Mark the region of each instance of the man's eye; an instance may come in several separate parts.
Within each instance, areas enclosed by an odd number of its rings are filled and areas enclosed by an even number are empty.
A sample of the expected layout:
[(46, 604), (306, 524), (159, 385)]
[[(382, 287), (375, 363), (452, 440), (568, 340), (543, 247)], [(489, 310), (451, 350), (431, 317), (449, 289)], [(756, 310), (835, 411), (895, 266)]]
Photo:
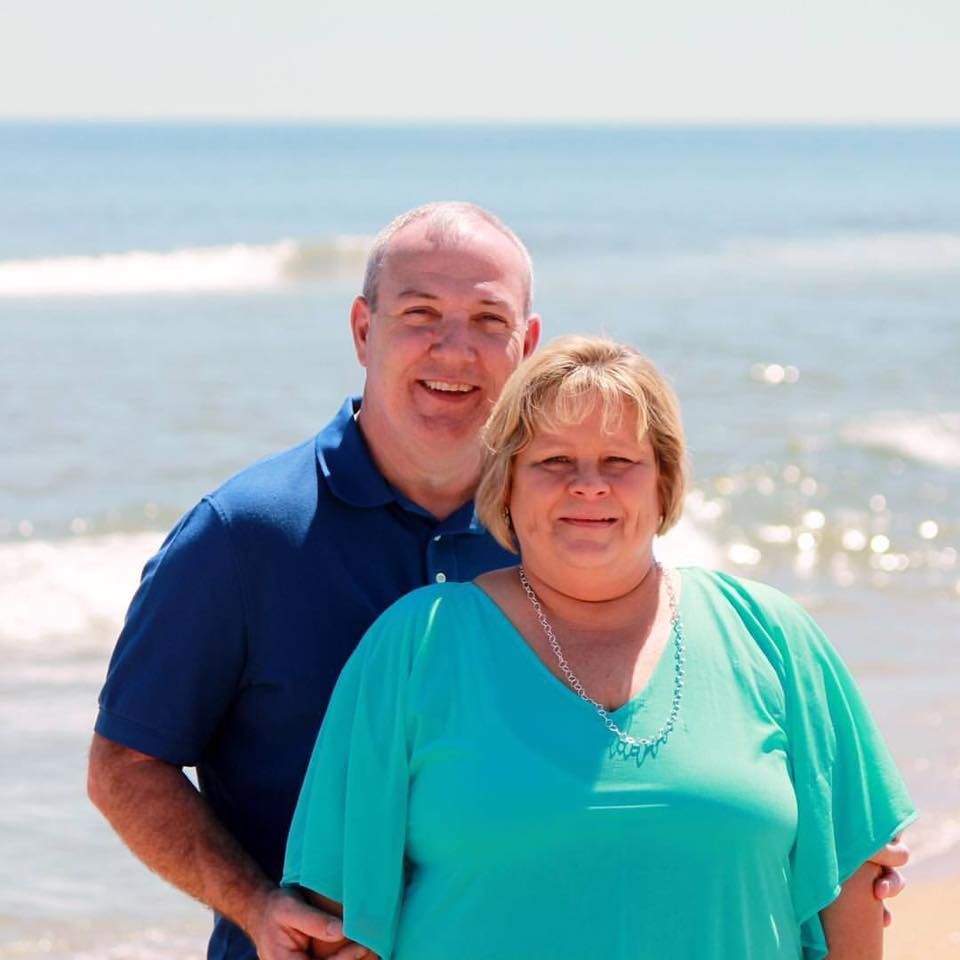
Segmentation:
[(437, 313), (434, 309), (427, 307), (411, 307), (404, 311), (402, 315), (404, 318), (414, 322), (423, 322), (432, 320), (437, 317)]
[(501, 328), (509, 326), (509, 322), (506, 317), (494, 314), (483, 314), (478, 318), (480, 322), (487, 326), (492, 328), (495, 327)]

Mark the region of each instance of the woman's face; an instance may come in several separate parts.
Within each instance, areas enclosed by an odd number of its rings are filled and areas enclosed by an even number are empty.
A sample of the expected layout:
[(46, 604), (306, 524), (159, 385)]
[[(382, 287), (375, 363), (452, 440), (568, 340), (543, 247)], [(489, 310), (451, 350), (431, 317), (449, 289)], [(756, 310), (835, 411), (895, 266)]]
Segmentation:
[(662, 513), (658, 490), (658, 470), (653, 446), (647, 436), (637, 437), (637, 413), (626, 405), (613, 432), (604, 432), (601, 409), (594, 403), (581, 422), (537, 431), (528, 445), (515, 458), (509, 509), (525, 567), (538, 577), (571, 592), (563, 586), (605, 584), (612, 589), (625, 583), (630, 588), (646, 574), (652, 557), (652, 544)]

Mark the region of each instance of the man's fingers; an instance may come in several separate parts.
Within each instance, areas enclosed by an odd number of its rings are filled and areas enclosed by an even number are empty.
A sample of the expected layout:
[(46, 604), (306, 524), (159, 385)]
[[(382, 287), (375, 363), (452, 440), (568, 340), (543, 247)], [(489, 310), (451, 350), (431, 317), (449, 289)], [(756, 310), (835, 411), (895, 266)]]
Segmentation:
[(324, 942), (338, 941), (343, 937), (342, 922), (339, 918), (307, 903), (295, 894), (285, 889), (276, 889), (268, 895), (257, 925), (258, 937), (254, 938), (259, 945), (260, 939), (273, 940), (279, 937), (290, 937), (296, 942), (307, 942), (310, 938)]
[(350, 942), (335, 953), (331, 955), (330, 960), (380, 960), (377, 955), (360, 944)]
[(885, 899), (896, 896), (905, 888), (905, 882), (901, 874), (896, 869), (888, 868), (884, 868), (874, 883), (874, 888), (875, 896), (879, 899)]
[(289, 895), (287, 900), (282, 909), (282, 923), (312, 938), (325, 942), (333, 942), (343, 938), (343, 925), (340, 919)]
[(896, 868), (906, 865), (910, 856), (909, 846), (903, 841), (901, 836), (898, 836), (870, 857), (871, 861), (885, 867)]

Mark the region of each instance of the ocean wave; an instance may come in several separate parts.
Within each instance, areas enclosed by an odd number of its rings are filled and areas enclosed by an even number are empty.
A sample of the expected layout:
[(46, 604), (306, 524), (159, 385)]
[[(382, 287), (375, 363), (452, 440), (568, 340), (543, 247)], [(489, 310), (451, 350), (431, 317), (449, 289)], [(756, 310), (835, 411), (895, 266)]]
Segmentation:
[[(690, 515), (685, 515), (664, 537), (657, 539), (654, 550), (658, 560), (669, 566), (696, 565), (712, 568), (724, 566), (720, 548), (701, 526), (691, 519)], [(689, 499), (687, 503), (688, 514), (692, 511)]]
[(904, 276), (955, 276), (960, 269), (960, 233), (930, 232), (880, 232), (876, 233), (830, 235), (801, 239), (767, 239), (745, 238), (729, 241), (719, 252), (677, 257), (675, 264), (686, 270), (734, 272), (755, 275), (796, 275), (827, 279), (862, 278), (892, 278)]
[(22, 648), (56, 643), (78, 649), (108, 645), (115, 639), (144, 564), (160, 545), (162, 534), (155, 532), (79, 537), (57, 541), (35, 540), (0, 543), (0, 642)]
[(960, 811), (955, 811), (951, 814), (922, 811), (920, 819), (909, 828), (908, 839), (911, 850), (911, 865), (915, 866), (937, 860), (949, 858), (955, 862), (960, 843)]
[[(67, 908), (60, 902), (53, 905), (42, 902), (44, 923), (31, 926), (26, 922), (0, 916), (0, 960), (43, 957), (47, 960), (197, 960), (206, 955), (207, 927), (209, 923), (205, 916), (199, 922), (188, 906), (181, 911), (181, 915), (163, 925), (157, 925), (157, 921), (134, 930), (124, 915), (128, 910), (114, 908), (114, 914), (121, 913), (121, 919), (106, 923), (100, 915), (69, 917)], [(143, 889), (134, 888), (145, 897), (156, 896), (154, 888), (143, 883)], [(77, 890), (83, 885), (76, 883)]]
[[(0, 543), (0, 642), (20, 649), (56, 646), (60, 650), (108, 649), (117, 635), (144, 564), (159, 546), (164, 535), (158, 531), (80, 536), (59, 540), (31, 540)], [(665, 563), (716, 566), (721, 555), (710, 537), (698, 526), (686, 517), (657, 545), (657, 554)]]
[(341, 236), (329, 241), (301, 242), (290, 240), (262, 245), (240, 243), (227, 245), (181, 248), (168, 251), (132, 251), (91, 256), (76, 256), (0, 261), (0, 298), (131, 295), (153, 293), (181, 293), (268, 290), (308, 280), (341, 275), (357, 276), (369, 249), (370, 238), (359, 236)]
[(891, 413), (878, 415), (847, 425), (841, 432), (841, 437), (847, 444), (885, 451), (914, 461), (951, 469), (960, 469), (960, 414), (913, 415), (905, 413)]
[[(166, 251), (139, 250), (100, 254), (0, 261), (0, 299), (174, 293), (219, 293), (277, 289), (300, 282), (333, 277), (358, 277), (371, 244), (371, 237), (344, 235), (327, 240), (309, 241), (284, 240), (270, 244), (241, 243), (180, 248)], [(873, 234), (828, 236), (810, 239), (733, 239), (718, 253), (669, 255), (660, 268), (697, 272), (745, 273), (755, 275), (809, 275), (835, 279), (866, 276), (957, 275), (960, 270), (960, 233), (889, 232)]]

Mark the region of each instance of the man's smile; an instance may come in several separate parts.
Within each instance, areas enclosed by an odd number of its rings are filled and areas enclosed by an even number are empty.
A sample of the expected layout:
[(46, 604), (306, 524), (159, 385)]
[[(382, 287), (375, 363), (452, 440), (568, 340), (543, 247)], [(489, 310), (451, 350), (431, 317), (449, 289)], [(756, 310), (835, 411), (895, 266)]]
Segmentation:
[(476, 391), (480, 388), (472, 384), (457, 381), (437, 380), (430, 379), (416, 381), (428, 390), (435, 393), (461, 395), (471, 393)]

